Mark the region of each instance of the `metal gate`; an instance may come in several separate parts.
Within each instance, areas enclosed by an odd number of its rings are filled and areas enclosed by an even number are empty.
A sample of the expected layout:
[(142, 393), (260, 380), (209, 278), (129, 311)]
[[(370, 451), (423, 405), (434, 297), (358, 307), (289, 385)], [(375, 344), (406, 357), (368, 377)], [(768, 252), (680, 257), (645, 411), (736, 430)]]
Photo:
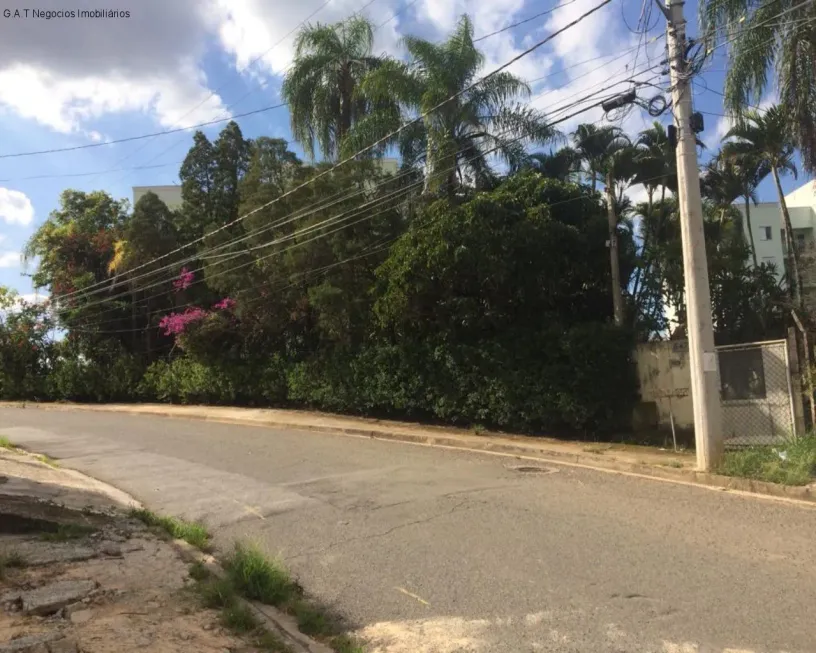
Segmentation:
[(729, 447), (776, 444), (796, 435), (790, 364), (786, 341), (780, 340), (717, 347), (721, 388), (721, 399), (725, 445)]

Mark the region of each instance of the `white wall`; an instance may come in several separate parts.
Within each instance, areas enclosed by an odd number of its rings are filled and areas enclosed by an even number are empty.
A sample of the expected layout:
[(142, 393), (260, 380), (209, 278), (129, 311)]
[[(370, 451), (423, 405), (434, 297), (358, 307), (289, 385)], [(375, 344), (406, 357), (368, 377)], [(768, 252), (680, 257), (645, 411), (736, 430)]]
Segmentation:
[[(780, 278), (784, 275), (783, 220), (780, 208), (778, 203), (762, 203), (750, 206), (750, 218), (758, 262), (773, 263), (776, 267), (777, 274)], [(813, 242), (813, 229), (816, 224), (813, 207), (809, 206), (789, 206), (789, 211), (794, 232), (798, 230), (808, 230), (808, 241)], [(766, 241), (764, 227), (770, 227), (770, 239)], [(740, 202), (737, 206), (744, 218), (745, 214), (744, 205)], [(747, 231), (747, 223), (744, 223)], [(748, 235), (746, 230), (746, 240)]]

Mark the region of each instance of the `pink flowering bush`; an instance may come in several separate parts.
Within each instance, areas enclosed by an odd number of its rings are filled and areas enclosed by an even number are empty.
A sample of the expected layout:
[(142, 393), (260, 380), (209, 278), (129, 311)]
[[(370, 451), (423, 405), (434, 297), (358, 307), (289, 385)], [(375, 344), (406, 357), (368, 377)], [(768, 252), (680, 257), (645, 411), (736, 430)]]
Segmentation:
[(183, 313), (172, 313), (162, 318), (159, 323), (159, 327), (164, 330), (164, 335), (178, 335), (184, 333), (185, 329), (191, 324), (203, 320), (209, 313), (203, 309), (196, 307), (186, 309)]
[(182, 291), (188, 288), (194, 282), (194, 272), (190, 271), (187, 267), (183, 267), (180, 272), (179, 277), (173, 282), (173, 286), (176, 291)]
[(224, 298), (212, 306), (214, 310), (231, 310), (235, 307), (236, 303), (234, 299), (228, 297)]

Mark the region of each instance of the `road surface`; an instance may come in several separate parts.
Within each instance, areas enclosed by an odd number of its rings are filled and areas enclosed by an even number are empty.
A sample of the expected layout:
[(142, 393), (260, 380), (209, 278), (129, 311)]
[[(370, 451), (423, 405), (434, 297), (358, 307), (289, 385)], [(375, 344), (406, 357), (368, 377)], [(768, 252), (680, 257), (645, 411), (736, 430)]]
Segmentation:
[(813, 653), (816, 649), (816, 513), (815, 509), (704, 489), (555, 465), (533, 472), (516, 469), (532, 463), (510, 458), (336, 435), (121, 414), (0, 408), (0, 435), (128, 491), (155, 510), (207, 521), (221, 547), (238, 537), (249, 537), (283, 558), (309, 592), (341, 613), (378, 653), (630, 652), (635, 653)]

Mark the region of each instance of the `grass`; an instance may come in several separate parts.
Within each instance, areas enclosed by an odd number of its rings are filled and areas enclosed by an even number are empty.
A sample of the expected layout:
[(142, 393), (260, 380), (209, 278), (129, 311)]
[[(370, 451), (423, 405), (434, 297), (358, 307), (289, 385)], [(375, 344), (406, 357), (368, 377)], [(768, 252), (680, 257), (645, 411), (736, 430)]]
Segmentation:
[(730, 476), (734, 476), (794, 486), (806, 485), (816, 481), (816, 435), (810, 435), (790, 441), (782, 446), (769, 446), (753, 447), (726, 452), (719, 473)]
[(20, 569), (27, 566), (26, 560), (17, 552), (12, 551), (10, 552), (0, 554), (0, 579), (5, 579), (8, 570), (13, 568)]
[(218, 578), (211, 574), (203, 564), (197, 562), (190, 566), (189, 574), (196, 582), (196, 590), (202, 605), (207, 608), (220, 610), (219, 620), (222, 626), (236, 634), (248, 638), (256, 648), (272, 653), (289, 653), (289, 649), (277, 635), (266, 630), (251, 609), (239, 600), (238, 592), (229, 578)]
[(0, 448), (5, 449), (16, 449), (15, 445), (4, 435), (0, 435)]
[(59, 466), (58, 462), (52, 458), (45, 454), (40, 454), (36, 456), (36, 459), (45, 464), (53, 468), (58, 468)]
[(236, 591), (246, 598), (278, 607), (296, 618), (299, 630), (305, 634), (322, 640), (339, 653), (362, 653), (363, 649), (354, 639), (343, 633), (339, 620), (324, 608), (306, 599), (302, 590), (279, 561), (268, 558), (255, 546), (240, 543), (236, 543), (233, 552), (223, 561), (230, 582)]
[[(222, 562), (227, 576), (217, 579), (201, 562), (190, 565), (190, 576), (197, 581), (196, 587), (202, 602), (207, 607), (221, 610), (221, 624), (234, 632), (244, 635), (253, 634), (255, 646), (263, 650), (283, 653), (288, 649), (273, 633), (264, 632), (254, 614), (239, 601), (239, 597), (275, 606), (295, 617), (300, 631), (326, 643), (338, 653), (363, 653), (362, 647), (352, 638), (344, 633), (339, 620), (324, 608), (306, 599), (303, 591), (280, 562), (266, 556), (255, 546), (237, 542), (233, 550)], [(163, 526), (157, 520), (167, 519), (148, 513), (137, 517), (149, 525)]]
[(299, 596), (300, 589), (280, 563), (267, 557), (254, 546), (236, 543), (234, 550), (225, 561), (225, 568), (229, 577), (237, 590), (246, 598), (259, 601), (270, 605), (279, 606), (291, 601)]
[(59, 524), (56, 531), (41, 533), (40, 537), (42, 540), (56, 542), (63, 542), (76, 539), (80, 539), (89, 535), (97, 530), (89, 526), (80, 524)]
[(176, 539), (180, 539), (205, 552), (212, 550), (211, 537), (205, 526), (200, 523), (187, 521), (173, 517), (162, 516), (145, 509), (135, 509), (130, 511), (130, 516), (141, 521), (148, 526), (159, 529)]

